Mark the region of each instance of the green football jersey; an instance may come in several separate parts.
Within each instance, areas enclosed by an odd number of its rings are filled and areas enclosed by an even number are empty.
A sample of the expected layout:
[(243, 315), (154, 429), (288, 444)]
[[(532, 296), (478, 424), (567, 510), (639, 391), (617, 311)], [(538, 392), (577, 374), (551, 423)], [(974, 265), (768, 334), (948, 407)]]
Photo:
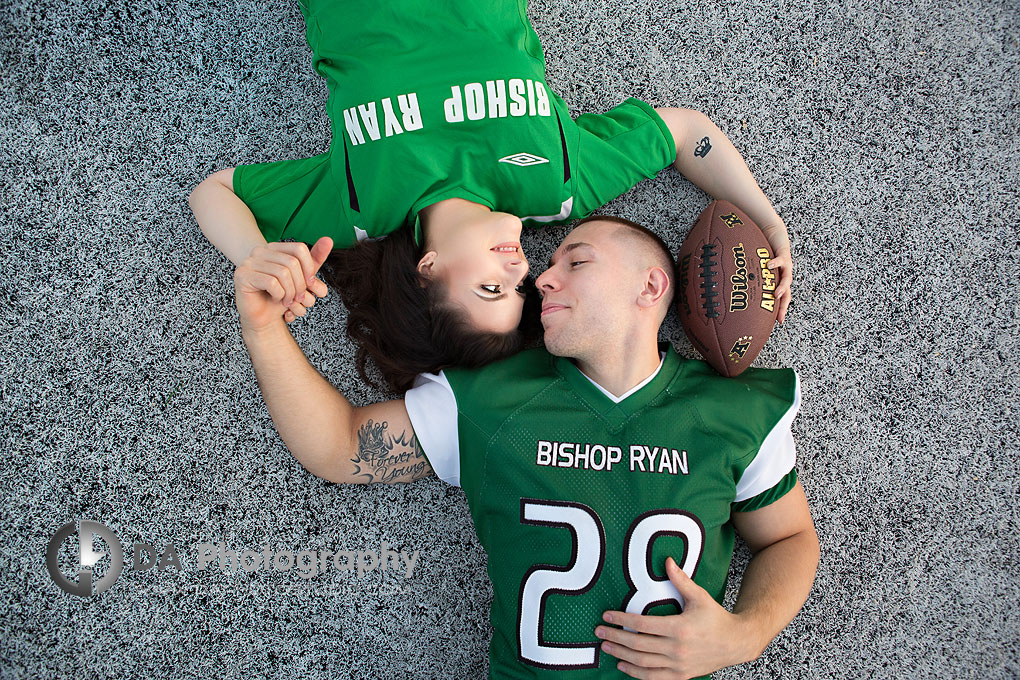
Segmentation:
[(428, 395), (408, 392), (407, 408), (424, 450), (440, 476), (463, 486), (479, 540), (486, 551), (494, 595), (491, 612), (490, 677), (621, 677), (615, 658), (601, 652), (594, 631), (606, 609), (657, 615), (680, 613), (683, 599), (666, 577), (665, 560), (668, 555), (721, 603), (735, 540), (730, 512), (759, 509), (782, 497), (797, 482), (790, 425), (799, 405), (797, 377), (793, 370), (750, 369), (737, 378), (722, 378), (704, 362), (682, 359), (668, 346), (659, 372), (648, 383), (616, 404), (569, 361), (535, 349), (478, 370), (447, 370), (443, 375), (456, 400), (458, 461), (442, 460), (442, 437), (433, 435), (419, 404)]
[(310, 243), (327, 234), (337, 247), (348, 247), (358, 240), (380, 237), (406, 225), (420, 230), (417, 211), (440, 200), (457, 197), (521, 217), (528, 226), (562, 222), (585, 216), (676, 160), (674, 137), (652, 106), (632, 98), (604, 114), (586, 114), (572, 120), (565, 102), (545, 84), (545, 63), (539, 40), (527, 18), (524, 0), (436, 1), (425, 6), (405, 0), (381, 3), (364, 0), (312, 1), (302, 7), (315, 71), (327, 80), (331, 149), (314, 157), (240, 165), (234, 171), (234, 192), (248, 205), (268, 242), (289, 238)]

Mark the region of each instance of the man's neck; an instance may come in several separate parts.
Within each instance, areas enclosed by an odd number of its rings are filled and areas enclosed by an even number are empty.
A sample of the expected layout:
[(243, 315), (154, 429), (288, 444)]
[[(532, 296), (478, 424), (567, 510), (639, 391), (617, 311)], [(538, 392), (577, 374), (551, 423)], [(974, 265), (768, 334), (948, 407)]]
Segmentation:
[(618, 351), (597, 356), (573, 359), (578, 369), (596, 383), (615, 396), (623, 395), (654, 373), (659, 367), (661, 360), (657, 343), (653, 340), (636, 343), (632, 345), (620, 345)]

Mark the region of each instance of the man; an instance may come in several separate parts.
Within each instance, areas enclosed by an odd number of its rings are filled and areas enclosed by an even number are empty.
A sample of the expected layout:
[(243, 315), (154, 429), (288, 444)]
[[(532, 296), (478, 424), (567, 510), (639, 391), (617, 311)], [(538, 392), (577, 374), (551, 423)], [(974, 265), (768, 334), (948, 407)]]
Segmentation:
[[(802, 607), (814, 578), (819, 546), (802, 487), (796, 479), (791, 422), (799, 406), (799, 388), (792, 370), (749, 370), (736, 379), (721, 378), (702, 362), (681, 359), (669, 345), (657, 345), (657, 333), (673, 295), (673, 264), (669, 252), (653, 234), (623, 221), (606, 218), (583, 222), (567, 236), (536, 283), (542, 293), (546, 350), (531, 350), (484, 368), (427, 375), (401, 399), (355, 409), (309, 365), (284, 324), (284, 292), (266, 264), (250, 257), (234, 274), (243, 334), (271, 415), (289, 449), (310, 472), (334, 482), (413, 481), (434, 471), (445, 481), (463, 486), (480, 541), (487, 552), (493, 587), (491, 677), (611, 677), (622, 673), (639, 678), (688, 678), (756, 658)], [(720, 606), (737, 529), (754, 553), (732, 614)], [(327, 291), (314, 275), (332, 245), (324, 238), (312, 247), (285, 243), (311, 290), (320, 297)]]

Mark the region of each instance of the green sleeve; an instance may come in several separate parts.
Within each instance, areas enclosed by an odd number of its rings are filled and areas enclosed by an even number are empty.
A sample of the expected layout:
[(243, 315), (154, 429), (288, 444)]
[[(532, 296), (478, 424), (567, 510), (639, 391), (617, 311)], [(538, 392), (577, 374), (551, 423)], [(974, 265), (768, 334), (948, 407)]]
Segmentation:
[(321, 236), (333, 237), (335, 247), (350, 247), (354, 241), (354, 234), (343, 208), (344, 195), (337, 187), (332, 176), (330, 151), (308, 158), (244, 165), (235, 168), (233, 178), (234, 192), (251, 210), (262, 233), (268, 242), (291, 239), (312, 245)]
[(757, 495), (743, 501), (733, 503), (730, 509), (734, 512), (749, 512), (763, 508), (779, 500), (795, 486), (797, 481), (797, 475), (796, 468), (792, 468), (777, 484)]
[(583, 114), (575, 121), (580, 133), (576, 159), (573, 164), (575, 175), (574, 203), (571, 218), (586, 217), (609, 201), (622, 194), (644, 179), (653, 177), (661, 170), (676, 160), (675, 142), (666, 124), (650, 105), (637, 99), (631, 98), (604, 114)]

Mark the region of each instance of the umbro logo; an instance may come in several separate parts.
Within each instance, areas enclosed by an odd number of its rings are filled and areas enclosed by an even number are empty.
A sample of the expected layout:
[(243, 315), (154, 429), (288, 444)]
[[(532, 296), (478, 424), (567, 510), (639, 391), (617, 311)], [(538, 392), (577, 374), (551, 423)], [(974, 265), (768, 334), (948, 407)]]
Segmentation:
[(536, 156), (529, 153), (517, 153), (500, 159), (499, 162), (507, 163), (523, 167), (545, 163), (549, 163), (548, 159)]

